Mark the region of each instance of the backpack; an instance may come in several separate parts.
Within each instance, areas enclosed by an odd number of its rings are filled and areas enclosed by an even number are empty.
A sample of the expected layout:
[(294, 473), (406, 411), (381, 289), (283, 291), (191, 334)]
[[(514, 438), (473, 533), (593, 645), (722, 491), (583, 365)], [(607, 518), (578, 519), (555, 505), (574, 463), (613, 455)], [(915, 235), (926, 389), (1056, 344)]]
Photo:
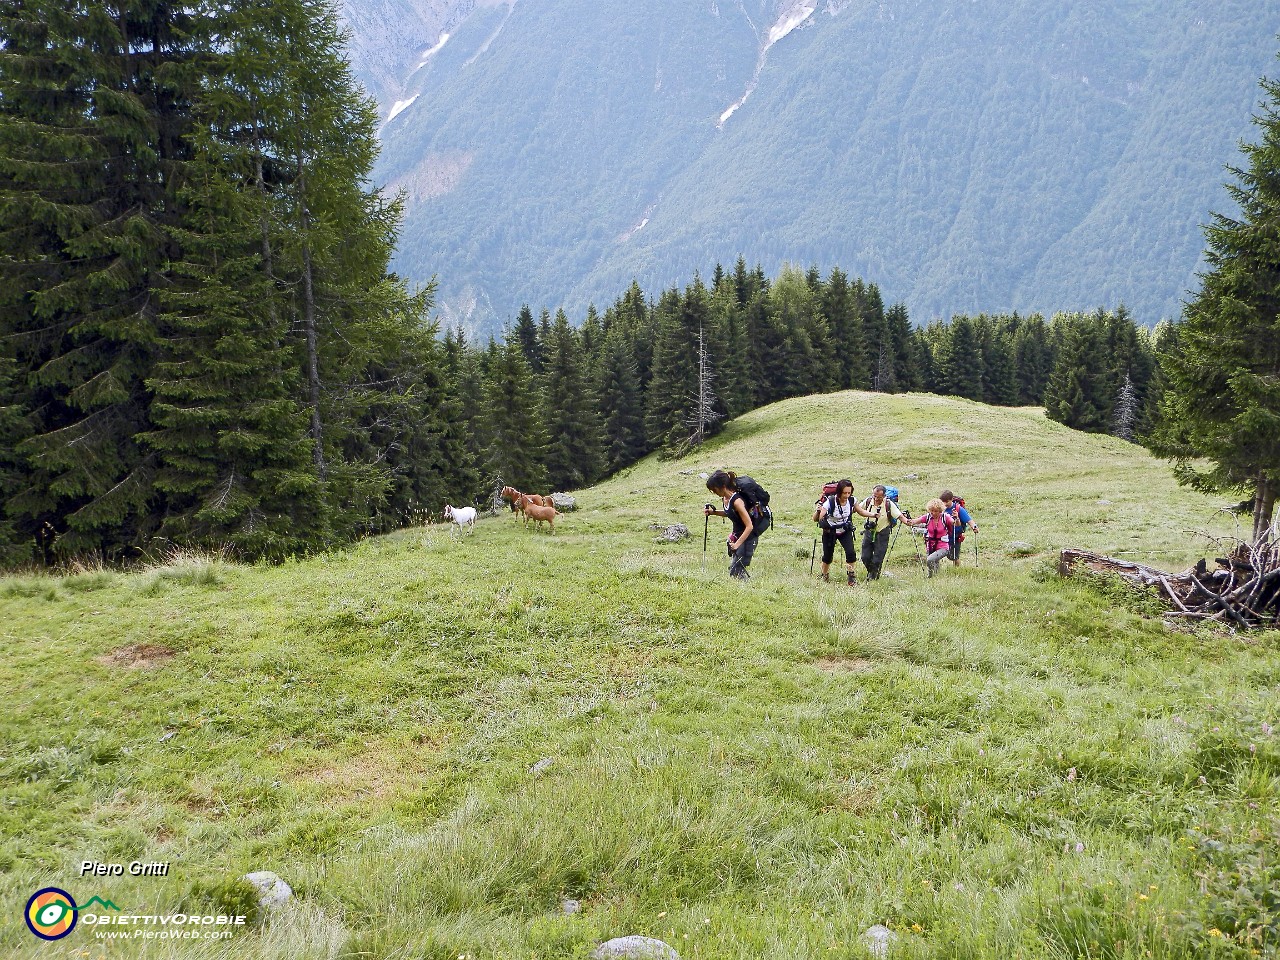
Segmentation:
[[(906, 517), (906, 512), (904, 512), (897, 502), (897, 487), (884, 484), (884, 502), (888, 503), (893, 499), (893, 506), (897, 507), (902, 512), (902, 516)], [(863, 509), (871, 509), (875, 501), (871, 497), (863, 497)], [(892, 530), (897, 525), (897, 521), (893, 519), (893, 511), (888, 512), (888, 529)]]
[(750, 477), (744, 475), (736, 477), (735, 490), (742, 494), (749, 511), (755, 511), (759, 508), (767, 508), (770, 501), (770, 495), (760, 484)]
[[(955, 521), (955, 526), (953, 536), (963, 541), (963, 535), (968, 528), (969, 524), (961, 522), (958, 508), (952, 516)], [(959, 508), (965, 508), (965, 499), (957, 496), (953, 498), (952, 503)]]

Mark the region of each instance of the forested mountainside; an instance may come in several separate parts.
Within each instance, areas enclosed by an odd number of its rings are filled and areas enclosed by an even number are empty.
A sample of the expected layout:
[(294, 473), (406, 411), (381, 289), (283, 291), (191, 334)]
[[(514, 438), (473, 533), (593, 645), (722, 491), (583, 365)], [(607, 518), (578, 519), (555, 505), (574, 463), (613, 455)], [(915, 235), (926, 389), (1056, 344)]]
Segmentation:
[(840, 266), (907, 304), (915, 320), (958, 311), (1087, 309), (1124, 303), (1145, 323), (1176, 314), (1196, 275), (1208, 213), (1229, 208), (1224, 168), (1249, 130), (1259, 76), (1273, 71), (1280, 0), (1175, 0), (1089, 5), (1057, 0), (968, 0), (927, 4), (849, 0), (651, 0), (519, 0), (348, 0), (355, 68), (383, 101), (381, 181), (406, 193), (408, 211), (396, 268), (411, 281), (437, 277), (444, 319), (484, 330), (508, 322), (523, 302), (566, 306), (576, 317), (589, 301), (611, 301), (635, 278), (653, 288), (743, 256), (773, 273), (782, 262)]

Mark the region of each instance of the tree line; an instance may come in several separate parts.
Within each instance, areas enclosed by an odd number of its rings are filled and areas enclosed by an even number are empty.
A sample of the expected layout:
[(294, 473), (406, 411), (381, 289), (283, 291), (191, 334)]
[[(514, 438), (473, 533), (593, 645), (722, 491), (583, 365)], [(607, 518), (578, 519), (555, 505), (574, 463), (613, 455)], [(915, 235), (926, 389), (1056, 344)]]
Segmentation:
[(1158, 419), (1161, 390), (1157, 355), (1173, 334), (1169, 323), (1150, 330), (1136, 323), (1124, 308), (1042, 316), (997, 315), (961, 316), (915, 328), (904, 305), (885, 305), (878, 287), (833, 268), (827, 275), (786, 267), (772, 280), (740, 258), (731, 270), (716, 266), (709, 284), (700, 277), (650, 297), (635, 283), (601, 313), (592, 306), (578, 325), (544, 307), (537, 319), (527, 304), (501, 336), (470, 344), (459, 329), (446, 334), (447, 375), (467, 419), (469, 482), (480, 492), (501, 481), (529, 491), (578, 489), (655, 452), (676, 456), (703, 442), (727, 421), (760, 406), (794, 396), (846, 389), (886, 392), (927, 391), (1001, 405), (1045, 405), (1051, 417), (1072, 427), (1137, 440), (1148, 435)]

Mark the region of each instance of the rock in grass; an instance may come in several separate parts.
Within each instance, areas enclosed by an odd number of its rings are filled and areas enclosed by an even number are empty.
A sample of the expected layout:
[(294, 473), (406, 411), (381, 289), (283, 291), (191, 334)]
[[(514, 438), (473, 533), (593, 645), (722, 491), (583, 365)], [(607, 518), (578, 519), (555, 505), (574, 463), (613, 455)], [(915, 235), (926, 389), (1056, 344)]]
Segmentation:
[(610, 940), (600, 945), (590, 956), (595, 960), (679, 960), (677, 952), (663, 941), (643, 936), (631, 935)]
[(530, 772), (535, 775), (539, 775), (544, 772), (553, 765), (553, 759), (549, 757), (544, 757), (533, 764), (530, 768)]
[(867, 929), (862, 936), (863, 941), (871, 955), (878, 958), (887, 957), (892, 944), (897, 941), (897, 936), (885, 926), (878, 924)]
[(676, 523), (664, 527), (660, 524), (653, 524), (652, 529), (662, 529), (661, 535), (654, 540), (658, 543), (678, 543), (691, 539), (691, 534), (686, 524)]
[(1023, 541), (1013, 541), (1008, 544), (1008, 552), (1013, 555), (1024, 555), (1034, 553), (1036, 549), (1033, 544)]
[(244, 879), (257, 888), (259, 892), (259, 902), (263, 908), (270, 909), (278, 908), (288, 901), (292, 895), (292, 888), (277, 875), (268, 871), (261, 871), (245, 875)]
[(580, 913), (581, 909), (581, 904), (579, 900), (573, 899), (566, 899), (562, 901), (561, 907), (563, 915), (574, 915)]
[(570, 512), (576, 510), (576, 499), (570, 495), (562, 493), (552, 493), (551, 499), (555, 509), (563, 513)]

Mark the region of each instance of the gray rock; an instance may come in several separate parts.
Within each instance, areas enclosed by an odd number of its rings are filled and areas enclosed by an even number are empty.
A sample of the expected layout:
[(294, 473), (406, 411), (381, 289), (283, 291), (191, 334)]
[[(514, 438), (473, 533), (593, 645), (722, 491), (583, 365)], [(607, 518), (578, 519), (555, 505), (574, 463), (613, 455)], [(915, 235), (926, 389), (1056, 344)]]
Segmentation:
[(576, 510), (576, 499), (568, 494), (560, 493), (552, 493), (551, 498), (554, 507), (561, 512), (570, 512)]
[(600, 945), (590, 956), (595, 960), (680, 960), (677, 952), (663, 941), (643, 936), (631, 935), (610, 940)]
[(1100, 499), (1096, 502), (1100, 505), (1105, 506), (1111, 505), (1112, 501), (1105, 499)]
[(530, 772), (535, 775), (539, 775), (553, 765), (553, 758), (545, 757), (533, 764), (530, 769)]
[(575, 899), (566, 899), (562, 901), (561, 907), (564, 915), (574, 915), (581, 912), (581, 902)]
[(900, 478), (905, 481), (913, 481), (919, 479), (917, 474), (913, 473)]
[(651, 529), (658, 529), (662, 531), (661, 535), (655, 539), (655, 542), (661, 543), (665, 542), (674, 543), (682, 542), (691, 538), (690, 532), (688, 528), (685, 524), (678, 523), (664, 526), (660, 524), (655, 524), (651, 525)]
[(862, 935), (862, 939), (868, 950), (873, 957), (881, 958), (888, 956), (891, 945), (897, 941), (897, 935), (883, 925), (877, 924), (867, 929)]
[(274, 909), (280, 907), (292, 897), (292, 888), (277, 875), (268, 871), (261, 871), (245, 875), (244, 879), (256, 887), (259, 892), (259, 902), (265, 909)]
[(1025, 554), (1034, 553), (1036, 549), (1033, 544), (1023, 541), (1013, 541), (1008, 544), (1008, 551), (1013, 554)]
[(679, 471), (679, 475), (692, 475), (696, 472), (691, 469), (687, 469)]

